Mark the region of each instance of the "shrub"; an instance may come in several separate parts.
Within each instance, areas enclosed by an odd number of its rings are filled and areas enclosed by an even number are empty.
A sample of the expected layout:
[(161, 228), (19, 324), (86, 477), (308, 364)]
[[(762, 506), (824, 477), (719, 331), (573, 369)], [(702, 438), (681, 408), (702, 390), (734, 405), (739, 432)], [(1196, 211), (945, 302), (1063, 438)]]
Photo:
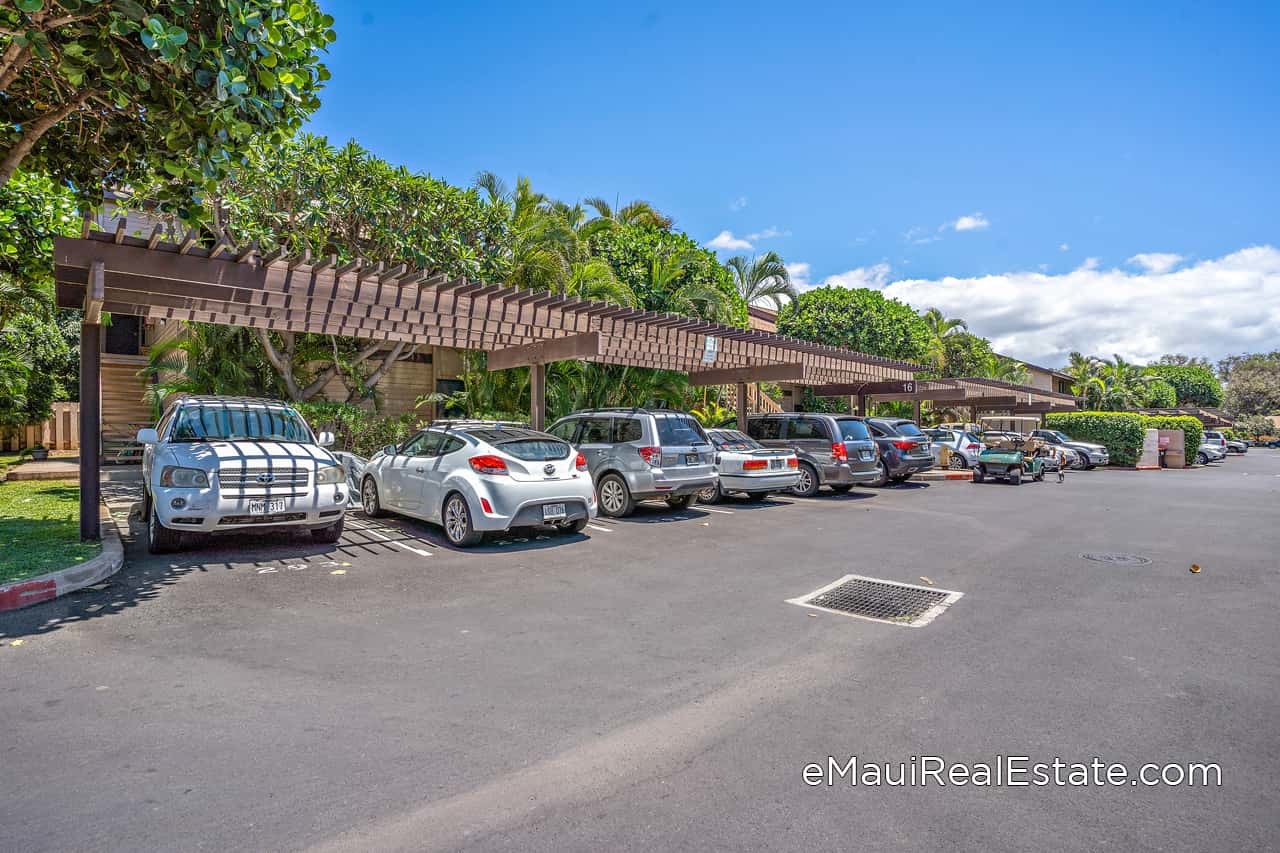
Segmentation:
[(1203, 425), (1197, 418), (1189, 416), (1142, 416), (1142, 425), (1144, 429), (1164, 429), (1168, 430), (1181, 429), (1184, 434), (1185, 450), (1189, 458), (1194, 458), (1195, 454), (1203, 439)]
[(1175, 389), (1177, 405), (1222, 406), (1224, 396), (1221, 383), (1209, 367), (1201, 365), (1153, 365), (1144, 369), (1147, 374), (1156, 376), (1170, 384)]
[(1143, 390), (1143, 405), (1147, 408), (1174, 408), (1177, 404), (1177, 395), (1175, 387), (1164, 379), (1155, 379), (1147, 384)]
[(1064, 432), (1073, 439), (1098, 443), (1107, 448), (1112, 465), (1135, 465), (1144, 439), (1143, 416), (1131, 413), (1087, 411), (1079, 412), (1049, 414), (1046, 418), (1046, 427)]
[(316, 432), (327, 430), (335, 434), (335, 449), (347, 451), (367, 458), (386, 445), (402, 443), (415, 432), (419, 425), (417, 417), (412, 413), (395, 416), (377, 415), (353, 404), (328, 402), (307, 402), (295, 404), (295, 408), (303, 415)]

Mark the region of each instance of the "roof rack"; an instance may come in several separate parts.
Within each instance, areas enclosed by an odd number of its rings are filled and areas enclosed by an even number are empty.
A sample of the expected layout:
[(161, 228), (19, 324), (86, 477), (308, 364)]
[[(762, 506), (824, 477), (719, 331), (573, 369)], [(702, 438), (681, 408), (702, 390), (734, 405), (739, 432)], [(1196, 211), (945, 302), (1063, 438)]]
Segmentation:
[(520, 428), (527, 429), (531, 428), (528, 422), (504, 420), (474, 419), (467, 419), (444, 419), (434, 420), (427, 424), (427, 428), (441, 427), (447, 429), (480, 427), (497, 429), (508, 428)]

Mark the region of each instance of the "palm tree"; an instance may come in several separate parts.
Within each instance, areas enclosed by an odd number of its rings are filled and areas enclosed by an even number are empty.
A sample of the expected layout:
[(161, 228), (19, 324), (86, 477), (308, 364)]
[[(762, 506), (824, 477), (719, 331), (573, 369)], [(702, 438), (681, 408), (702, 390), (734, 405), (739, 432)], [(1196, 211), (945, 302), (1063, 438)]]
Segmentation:
[(1012, 358), (1005, 356), (997, 356), (989, 378), (1014, 384), (1026, 384), (1029, 380), (1029, 373), (1026, 365)]
[(256, 350), (246, 328), (197, 323), (184, 323), (178, 334), (155, 343), (149, 348), (147, 364), (136, 375), (147, 385), (143, 397), (158, 417), (166, 400), (173, 394), (261, 395), (268, 380), (260, 369), (260, 359), (245, 357)]
[(967, 331), (967, 322), (959, 318), (947, 319), (938, 308), (930, 308), (921, 315), (927, 327), (929, 334), (926, 357), (940, 375), (946, 367), (946, 337)]
[(598, 230), (622, 226), (653, 226), (667, 231), (675, 224), (672, 218), (661, 213), (646, 201), (637, 200), (616, 208), (601, 197), (584, 198), (584, 204), (596, 212), (597, 216), (585, 223), (589, 235)]
[(30, 314), (45, 318), (50, 315), (53, 301), (48, 287), (25, 278), (14, 277), (7, 274), (0, 274), (0, 332), (4, 329), (10, 320), (22, 314)]
[(509, 190), (504, 181), (492, 172), (480, 172), (475, 179), (475, 185), (487, 195), (489, 202), (506, 208), (510, 242), (508, 283), (520, 287), (537, 290), (555, 290), (569, 279), (578, 240), (565, 216), (553, 211), (553, 202), (544, 194), (533, 191), (530, 178), (519, 176), (514, 191)]
[(782, 308), (784, 296), (789, 300), (796, 299), (797, 292), (791, 281), (784, 262), (776, 252), (770, 251), (749, 261), (743, 256), (736, 256), (728, 259), (725, 263), (730, 272), (736, 290), (749, 306), (766, 301), (771, 302), (776, 310)]

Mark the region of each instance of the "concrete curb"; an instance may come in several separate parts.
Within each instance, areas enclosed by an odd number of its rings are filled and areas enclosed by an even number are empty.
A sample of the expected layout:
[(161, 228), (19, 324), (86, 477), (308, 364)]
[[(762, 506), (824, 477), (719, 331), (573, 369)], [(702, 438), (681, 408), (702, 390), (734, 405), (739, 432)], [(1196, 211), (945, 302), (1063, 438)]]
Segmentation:
[(96, 583), (116, 573), (122, 567), (124, 559), (122, 543), (115, 522), (103, 506), (100, 515), (100, 526), (102, 538), (102, 549), (99, 555), (81, 564), (32, 578), (0, 585), (0, 612), (14, 610), (51, 600)]
[(972, 480), (972, 472), (969, 470), (958, 471), (946, 470), (930, 471), (918, 474), (912, 477), (912, 481), (922, 481), (926, 482), (945, 481), (967, 481)]

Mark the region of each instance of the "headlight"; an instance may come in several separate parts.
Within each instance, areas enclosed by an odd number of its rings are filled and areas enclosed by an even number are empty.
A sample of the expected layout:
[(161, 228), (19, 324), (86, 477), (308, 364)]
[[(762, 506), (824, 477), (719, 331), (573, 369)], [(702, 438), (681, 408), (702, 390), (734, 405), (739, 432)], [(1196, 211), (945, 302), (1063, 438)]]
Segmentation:
[(170, 487), (204, 488), (209, 485), (208, 473), (203, 470), (176, 466), (165, 466), (162, 470), (160, 478), (160, 485)]
[(345, 473), (341, 465), (326, 465), (317, 468), (315, 481), (317, 485), (337, 484), (345, 481)]

